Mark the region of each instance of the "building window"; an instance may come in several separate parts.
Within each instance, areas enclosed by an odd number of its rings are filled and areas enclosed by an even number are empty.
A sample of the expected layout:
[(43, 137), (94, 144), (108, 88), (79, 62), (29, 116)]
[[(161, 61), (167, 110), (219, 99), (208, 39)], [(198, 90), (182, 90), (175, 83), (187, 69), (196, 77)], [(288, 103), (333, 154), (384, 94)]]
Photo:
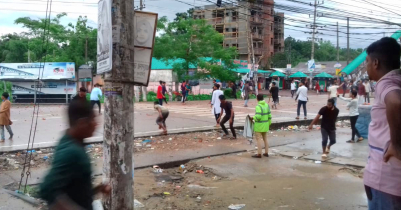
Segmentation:
[(272, 37), (271, 40), (271, 45), (273, 45), (273, 41), (274, 42)]

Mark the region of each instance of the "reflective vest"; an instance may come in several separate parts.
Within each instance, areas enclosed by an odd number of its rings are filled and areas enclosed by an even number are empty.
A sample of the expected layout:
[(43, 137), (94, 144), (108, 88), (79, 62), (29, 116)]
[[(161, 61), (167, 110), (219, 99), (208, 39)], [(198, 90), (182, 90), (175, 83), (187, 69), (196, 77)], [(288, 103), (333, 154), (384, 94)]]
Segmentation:
[(255, 108), (255, 112), (254, 121), (255, 121), (254, 130), (256, 132), (268, 132), (271, 123), (272, 117), (269, 105), (263, 100), (264, 101), (259, 101)]

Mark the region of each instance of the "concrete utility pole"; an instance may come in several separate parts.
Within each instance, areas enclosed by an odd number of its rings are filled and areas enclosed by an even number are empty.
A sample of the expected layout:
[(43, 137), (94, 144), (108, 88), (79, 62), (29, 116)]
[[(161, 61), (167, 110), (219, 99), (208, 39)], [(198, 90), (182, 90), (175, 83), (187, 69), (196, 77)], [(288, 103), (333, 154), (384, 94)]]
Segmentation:
[(255, 92), (257, 96), (258, 94), (258, 85), (257, 70), (255, 72), (255, 58), (254, 54), (253, 39), (252, 30), (250, 33), (251, 42), (252, 58), (252, 67), (251, 71), (253, 71), (253, 78), (255, 86)]
[(337, 62), (339, 62), (339, 26), (337, 21)]
[(349, 49), (349, 17), (347, 17), (347, 66), (349, 63), (350, 58)]
[(86, 35), (85, 46), (85, 63), (86, 65), (88, 61), (87, 60), (87, 54), (88, 50), (87, 52), (88, 48), (87, 50), (88, 44), (88, 38)]
[[(317, 8), (317, 0), (315, 0), (314, 7), (314, 13), (312, 29), (312, 38), (311, 42), (312, 46), (311, 53), (311, 60), (315, 59), (314, 58), (314, 54), (315, 46), (314, 47), (315, 39), (315, 34), (316, 24)], [(310, 81), (309, 88), (312, 89), (312, 78), (313, 74), (314, 73), (310, 72)]]
[(133, 104), (134, 90), (134, 66), (133, 68), (134, 60), (134, 22), (134, 0), (112, 0), (113, 9), (112, 16), (112, 28), (118, 28), (112, 31), (114, 37), (113, 41), (112, 64), (112, 71), (105, 73), (104, 78), (105, 83), (104, 134), (103, 149), (104, 147), (103, 157), (104, 161), (103, 166), (103, 171), (104, 179), (109, 181), (112, 189), (110, 195), (103, 195), (103, 199), (104, 210), (133, 210), (133, 202), (134, 198), (133, 185), (133, 148), (132, 150), (134, 131), (134, 108)]

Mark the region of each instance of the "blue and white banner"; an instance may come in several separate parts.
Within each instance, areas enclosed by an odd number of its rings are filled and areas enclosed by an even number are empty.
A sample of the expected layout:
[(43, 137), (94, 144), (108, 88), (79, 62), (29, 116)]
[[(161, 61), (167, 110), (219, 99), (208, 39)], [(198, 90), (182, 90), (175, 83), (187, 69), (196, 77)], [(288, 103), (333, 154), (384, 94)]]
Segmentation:
[(11, 79), (20, 79), (35, 80), (39, 78), (43, 80), (52, 79), (58, 80), (63, 79), (75, 79), (75, 63), (71, 62), (50, 62), (48, 63), (0, 63), (0, 79), (4, 80)]

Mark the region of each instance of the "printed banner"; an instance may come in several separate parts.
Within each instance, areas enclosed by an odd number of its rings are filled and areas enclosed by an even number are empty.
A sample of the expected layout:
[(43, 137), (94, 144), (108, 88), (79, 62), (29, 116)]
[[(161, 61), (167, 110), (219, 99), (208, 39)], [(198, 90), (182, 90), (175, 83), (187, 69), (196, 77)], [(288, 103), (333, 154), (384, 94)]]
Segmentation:
[(34, 80), (39, 78), (44, 80), (49, 79), (75, 79), (75, 63), (71, 62), (72, 63), (62, 62), (52, 62), (50, 63), (0, 63), (0, 79), (30, 79)]

